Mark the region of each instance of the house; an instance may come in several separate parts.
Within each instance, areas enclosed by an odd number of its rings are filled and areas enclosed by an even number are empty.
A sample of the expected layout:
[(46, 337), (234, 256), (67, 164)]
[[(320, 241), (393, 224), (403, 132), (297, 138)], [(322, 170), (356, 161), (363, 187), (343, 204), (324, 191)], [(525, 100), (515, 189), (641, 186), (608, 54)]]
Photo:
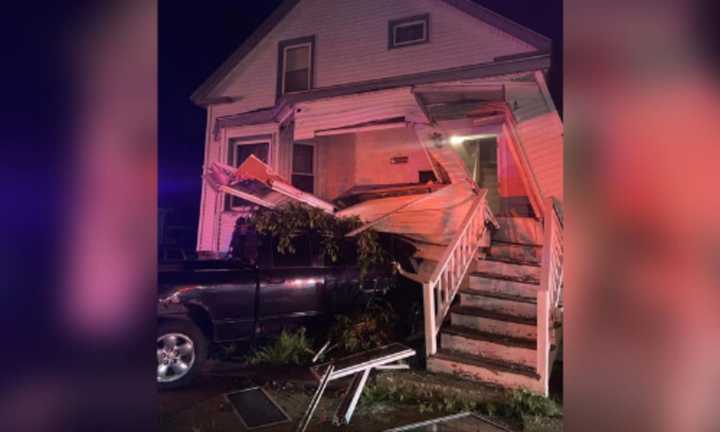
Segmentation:
[[(561, 309), (562, 279), (563, 126), (544, 79), (550, 66), (551, 40), (467, 0), (286, 0), (191, 97), (208, 111), (204, 169), (208, 176), (202, 191), (197, 252), (209, 254), (227, 251), (235, 221), (258, 205), (272, 207), (295, 199), (341, 216), (357, 215), (367, 223), (365, 227), (401, 234), (415, 242), (419, 249), (416, 268), (400, 270), (423, 285), (428, 368), (508, 387), (523, 387), (546, 395)], [(243, 173), (234, 179), (233, 169)]]

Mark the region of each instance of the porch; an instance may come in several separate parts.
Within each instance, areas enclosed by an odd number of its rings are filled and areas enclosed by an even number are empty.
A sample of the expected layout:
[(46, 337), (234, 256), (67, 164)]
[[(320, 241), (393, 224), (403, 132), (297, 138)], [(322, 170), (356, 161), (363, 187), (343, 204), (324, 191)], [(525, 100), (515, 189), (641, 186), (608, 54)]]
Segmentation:
[[(426, 349), (429, 369), (508, 387), (523, 387), (546, 395), (552, 347), (557, 345), (555, 330), (560, 320), (562, 284), (562, 221), (553, 194), (554, 167), (539, 163), (557, 155), (532, 156), (532, 140), (549, 137), (528, 134), (528, 122), (557, 138), (549, 124), (554, 118), (550, 106), (530, 112), (523, 111), (543, 101), (542, 91), (532, 92), (529, 83), (510, 76), (502, 80), (408, 87), (297, 103), (287, 108), (279, 124), (245, 126), (229, 131), (236, 141), (235, 156), (261, 127), (274, 128), (264, 154), (269, 177), (286, 178), (289, 184), (277, 192), (297, 198), (303, 193), (327, 204), (328, 211), (340, 216), (359, 216), (366, 228), (396, 234), (412, 242), (418, 250), (412, 268), (398, 268), (401, 273), (423, 285)], [(228, 243), (236, 218), (252, 209), (251, 203), (241, 201), (233, 207), (226, 197), (217, 237)], [(262, 145), (257, 156), (263, 160)]]

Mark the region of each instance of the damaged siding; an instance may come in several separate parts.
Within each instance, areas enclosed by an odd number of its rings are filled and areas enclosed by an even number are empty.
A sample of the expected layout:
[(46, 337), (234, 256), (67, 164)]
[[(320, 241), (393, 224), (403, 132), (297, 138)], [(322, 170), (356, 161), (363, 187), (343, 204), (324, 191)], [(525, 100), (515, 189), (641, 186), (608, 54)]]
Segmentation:
[(549, 106), (540, 88), (541, 83), (533, 82), (510, 83), (507, 88), (507, 101), (512, 109), (518, 125), (517, 132), (536, 178), (545, 197), (552, 196), (563, 200), (563, 127), (558, 114), (553, 107)]
[(331, 98), (298, 104), (295, 111), (295, 140), (312, 139), (316, 132), (396, 118), (402, 118), (413, 121), (428, 121), (418, 104), (410, 87)]

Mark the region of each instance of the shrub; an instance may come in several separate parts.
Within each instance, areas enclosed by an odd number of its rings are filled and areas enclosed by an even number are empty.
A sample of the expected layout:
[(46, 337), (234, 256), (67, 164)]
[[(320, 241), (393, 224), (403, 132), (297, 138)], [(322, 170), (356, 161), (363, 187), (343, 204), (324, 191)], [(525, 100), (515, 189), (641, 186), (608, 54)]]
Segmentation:
[(562, 411), (559, 405), (553, 400), (530, 392), (526, 390), (516, 390), (510, 393), (506, 406), (507, 411), (505, 415), (516, 418), (521, 419), (528, 417), (557, 417), (561, 415)]
[(480, 402), (460, 395), (448, 395), (432, 390), (419, 390), (410, 386), (388, 385), (381, 385), (374, 383), (366, 385), (362, 397), (364, 403), (393, 402), (415, 405), (420, 413), (454, 414), (460, 412), (473, 411), (486, 416), (499, 418), (519, 425), (523, 425), (531, 431), (537, 425), (545, 424), (548, 420), (562, 416), (562, 411), (560, 406), (552, 400), (523, 390), (519, 390), (506, 393), (504, 398)]
[(370, 349), (385, 345), (395, 340), (396, 333), (394, 326), (396, 315), (389, 303), (373, 298), (363, 310), (347, 316), (343, 315), (336, 316), (336, 322), (330, 332), (330, 337), (341, 351), (348, 354)]
[(283, 330), (278, 339), (272, 343), (255, 351), (247, 357), (248, 364), (257, 365), (264, 364), (277, 366), (292, 365), (305, 365), (309, 363), (315, 353), (311, 348), (311, 341), (306, 337), (305, 328), (301, 328), (297, 332), (293, 333)]
[(319, 240), (320, 254), (334, 263), (338, 261), (344, 244), (349, 241), (354, 243), (352, 249), (357, 249), (357, 264), (360, 269), (361, 277), (365, 277), (372, 268), (379, 267), (391, 269), (391, 257), (380, 242), (378, 234), (370, 230), (365, 231), (353, 238), (348, 239), (345, 235), (363, 224), (358, 217), (339, 218), (329, 214), (321, 210), (304, 205), (292, 203), (282, 208), (276, 209), (269, 209), (261, 208), (256, 211), (249, 222), (259, 234), (268, 235), (274, 238), (277, 242), (277, 251), (282, 254), (294, 254), (296, 250), (292, 241), (303, 234)]

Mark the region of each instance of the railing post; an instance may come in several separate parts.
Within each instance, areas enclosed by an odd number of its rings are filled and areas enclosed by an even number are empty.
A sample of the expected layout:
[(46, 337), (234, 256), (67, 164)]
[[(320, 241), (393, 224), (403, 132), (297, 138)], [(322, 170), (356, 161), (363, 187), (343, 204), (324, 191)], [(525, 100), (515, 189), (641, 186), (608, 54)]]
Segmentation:
[(428, 358), (437, 352), (437, 345), (435, 327), (436, 329), (435, 304), (435, 294), (431, 283), (424, 283), (423, 286), (424, 308), (424, 322), (426, 346), (426, 357)]
[(548, 396), (549, 392), (549, 381), (551, 369), (550, 360), (550, 349), (551, 341), (550, 337), (551, 315), (551, 295), (553, 271), (552, 253), (553, 243), (553, 227), (554, 219), (552, 213), (552, 201), (548, 200), (545, 204), (544, 231), (544, 244), (543, 248), (541, 282), (537, 296), (537, 373), (539, 374), (544, 396)]

